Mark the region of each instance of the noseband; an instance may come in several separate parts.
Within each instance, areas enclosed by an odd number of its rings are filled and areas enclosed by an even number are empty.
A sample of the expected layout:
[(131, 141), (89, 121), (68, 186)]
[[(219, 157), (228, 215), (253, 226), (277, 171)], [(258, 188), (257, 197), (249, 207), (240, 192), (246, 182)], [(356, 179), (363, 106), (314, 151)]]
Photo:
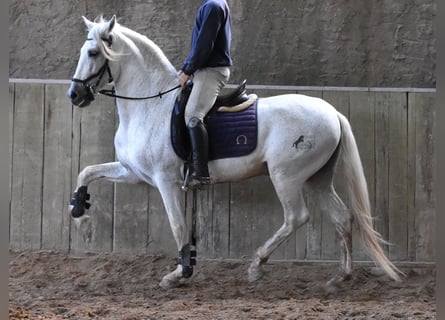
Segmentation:
[[(106, 71), (108, 74), (108, 83), (112, 82), (113, 80), (110, 69), (108, 59), (106, 59), (104, 64), (98, 71), (87, 78), (83, 80), (75, 78), (72, 78), (72, 81), (78, 83), (82, 84), (85, 89), (86, 89), (88, 97), (91, 101), (94, 100), (94, 94), (97, 93), (96, 89), (103, 77)], [(101, 38), (106, 42), (107, 42), (110, 47), (112, 43), (112, 38), (110, 37), (109, 39)], [(91, 80), (95, 79), (96, 77), (97, 79), (94, 83), (90, 83)], [(91, 41), (94, 39), (90, 38), (87, 38), (87, 41)]]
[[(108, 60), (106, 60), (103, 66), (97, 72), (86, 79), (83, 80), (75, 78), (72, 78), (72, 81), (83, 85), (87, 92), (88, 97), (91, 101), (94, 100), (94, 94), (98, 93), (97, 92), (96, 89), (103, 77), (106, 71), (107, 73), (108, 71), (108, 77), (109, 77), (108, 81), (109, 83), (113, 81), (113, 79), (109, 66)], [(90, 83), (91, 80), (95, 79), (96, 77), (97, 79), (94, 83)]]

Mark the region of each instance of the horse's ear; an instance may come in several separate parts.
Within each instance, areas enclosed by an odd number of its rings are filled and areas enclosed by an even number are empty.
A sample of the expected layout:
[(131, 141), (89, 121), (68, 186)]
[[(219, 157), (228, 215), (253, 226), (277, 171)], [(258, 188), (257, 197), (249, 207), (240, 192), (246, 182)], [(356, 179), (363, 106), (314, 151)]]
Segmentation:
[(88, 30), (91, 30), (94, 25), (94, 23), (89, 20), (84, 16), (81, 17), (83, 18), (85, 25), (86, 25)]
[(108, 32), (111, 32), (115, 25), (116, 19), (116, 15), (113, 15), (113, 16), (108, 23), (109, 24), (108, 28)]

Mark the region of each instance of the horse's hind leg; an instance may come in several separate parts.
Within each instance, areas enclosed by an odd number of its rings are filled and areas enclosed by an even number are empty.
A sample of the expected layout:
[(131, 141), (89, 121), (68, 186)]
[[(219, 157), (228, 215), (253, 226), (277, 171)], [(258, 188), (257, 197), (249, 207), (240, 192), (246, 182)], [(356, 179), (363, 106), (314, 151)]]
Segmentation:
[(313, 196), (315, 203), (317, 203), (319, 207), (324, 214), (329, 215), (334, 224), (335, 224), (336, 230), (340, 236), (340, 243), (341, 247), (340, 252), (340, 264), (338, 272), (334, 277), (327, 282), (328, 289), (334, 289), (336, 285), (343, 281), (351, 278), (352, 270), (352, 259), (351, 255), (352, 251), (352, 225), (353, 219), (352, 214), (337, 194), (331, 184), (323, 189), (323, 186), (319, 186), (316, 190), (312, 189), (311, 196)]
[(325, 215), (329, 216), (335, 225), (337, 231), (340, 236), (340, 265), (338, 274), (328, 281), (327, 285), (329, 289), (334, 289), (335, 285), (351, 277), (352, 269), (352, 228), (353, 216), (351, 212), (346, 206), (337, 194), (333, 185), (334, 176), (340, 152), (340, 144), (336, 149), (326, 164), (306, 181), (305, 186), (305, 190), (309, 192), (308, 196), (312, 197), (319, 208)]
[(280, 228), (263, 246), (258, 249), (248, 270), (248, 279), (252, 282), (261, 278), (263, 274), (262, 266), (268, 259), (275, 249), (289, 237), (295, 230), (303, 225), (308, 221), (309, 215), (303, 197), (301, 183), (284, 183), (281, 180), (280, 186), (274, 185), (284, 210), (284, 223)]
[(339, 234), (341, 238), (340, 243), (341, 247), (340, 256), (340, 265), (338, 274), (328, 281), (327, 286), (330, 287), (340, 282), (351, 278), (352, 270), (352, 225), (353, 219), (352, 214), (335, 192), (335, 191), (332, 187), (332, 192), (325, 198), (333, 204), (329, 212)]
[(353, 218), (352, 214), (337, 194), (333, 185), (333, 178), (337, 163), (339, 152), (338, 147), (331, 158), (322, 169), (321, 169), (306, 182), (305, 187), (310, 193), (309, 195), (314, 198), (314, 202), (318, 204), (320, 210), (325, 214), (330, 216), (340, 236), (341, 253), (340, 254), (340, 265), (338, 274), (327, 283), (328, 288), (333, 288), (339, 283), (350, 278), (352, 271), (352, 226)]

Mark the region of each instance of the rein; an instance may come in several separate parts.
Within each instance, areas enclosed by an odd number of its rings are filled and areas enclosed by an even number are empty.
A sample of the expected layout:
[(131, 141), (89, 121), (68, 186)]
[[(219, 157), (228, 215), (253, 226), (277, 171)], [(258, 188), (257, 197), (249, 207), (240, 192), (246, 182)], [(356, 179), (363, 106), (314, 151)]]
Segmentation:
[(159, 93), (155, 95), (144, 97), (132, 97), (116, 95), (114, 89), (108, 90), (101, 90), (97, 93), (111, 97), (129, 100), (141, 100), (157, 98), (161, 98), (166, 94), (171, 92), (181, 87), (181, 85), (178, 85), (170, 89)]

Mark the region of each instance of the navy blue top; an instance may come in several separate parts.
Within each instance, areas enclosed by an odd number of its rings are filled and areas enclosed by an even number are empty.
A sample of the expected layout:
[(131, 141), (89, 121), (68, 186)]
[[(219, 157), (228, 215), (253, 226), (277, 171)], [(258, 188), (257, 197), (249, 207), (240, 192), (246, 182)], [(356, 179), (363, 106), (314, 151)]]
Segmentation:
[(232, 62), (230, 55), (231, 31), (231, 27), (230, 10), (225, 0), (204, 0), (198, 11), (192, 33), (191, 50), (181, 69), (185, 74), (189, 75), (193, 74), (196, 70), (208, 67), (231, 66)]

